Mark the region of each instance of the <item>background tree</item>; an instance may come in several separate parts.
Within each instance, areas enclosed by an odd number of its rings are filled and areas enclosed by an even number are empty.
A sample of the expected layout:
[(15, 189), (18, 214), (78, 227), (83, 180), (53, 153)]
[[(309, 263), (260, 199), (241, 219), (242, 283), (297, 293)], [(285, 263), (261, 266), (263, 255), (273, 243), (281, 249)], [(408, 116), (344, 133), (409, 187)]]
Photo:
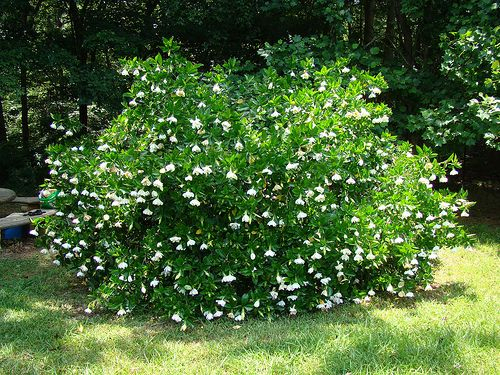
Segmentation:
[(121, 109), (122, 96), (131, 79), (119, 74), (121, 59), (133, 56), (145, 57), (159, 53), (163, 37), (172, 37), (181, 42), (187, 56), (208, 68), (233, 56), (248, 61), (247, 70), (264, 65), (262, 58), (257, 52), (268, 44), (283, 43), (272, 50), (276, 53), (287, 53), (286, 44), (293, 39), (295, 52), (324, 60), (341, 56), (350, 58), (351, 64), (384, 75), (390, 86), (381, 97), (393, 110), (390, 126), (394, 133), (417, 144), (425, 143), (438, 148), (443, 156), (459, 150), (463, 159), (472, 154), (485, 159), (485, 148), (498, 148), (498, 28), (499, 10), (495, 0), (423, 0), (419, 1), (401, 0), (223, 0), (219, 1), (141, 0), (113, 1), (97, 0), (0, 0), (0, 159), (5, 165), (0, 167), (0, 184), (33, 194), (46, 171), (40, 166), (46, 147), (59, 136), (50, 129), (53, 114), (58, 114), (81, 125), (72, 138), (87, 137), (104, 128)]

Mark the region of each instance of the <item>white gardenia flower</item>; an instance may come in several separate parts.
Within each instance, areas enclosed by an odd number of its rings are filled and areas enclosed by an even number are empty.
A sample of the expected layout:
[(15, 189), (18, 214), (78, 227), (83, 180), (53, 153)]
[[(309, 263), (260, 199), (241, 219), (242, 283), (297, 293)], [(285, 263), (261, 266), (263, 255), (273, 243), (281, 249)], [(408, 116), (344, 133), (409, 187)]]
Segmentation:
[(153, 186), (156, 187), (162, 191), (163, 191), (163, 183), (159, 180), (158, 179), (153, 182)]
[(276, 227), (277, 225), (277, 223), (273, 220), (271, 220), (266, 224), (271, 227)]
[(398, 237), (392, 241), (394, 242), (392, 243), (399, 244), (404, 242), (404, 239), (400, 237)]
[(418, 182), (419, 182), (426, 185), (429, 184), (429, 180), (426, 178), (423, 177), (419, 178)]
[(300, 220), (306, 218), (307, 216), (307, 214), (301, 211), (301, 213), (300, 211), (297, 215), (297, 218)]
[(175, 91), (175, 95), (179, 97), (185, 97), (185, 93), (183, 89), (180, 88)]
[(38, 236), (39, 234), (36, 230), (32, 230), (28, 233), (34, 236)]
[(226, 178), (229, 179), (237, 180), (238, 177), (237, 176), (232, 170), (229, 170), (226, 175)]
[(411, 217), (411, 212), (410, 212), (406, 210), (402, 213), (402, 216), (400, 216), (404, 219)]
[(264, 256), (269, 257), (273, 257), (277, 254), (275, 252), (270, 249), (264, 253)]
[(279, 117), (280, 115), (280, 113), (278, 111), (274, 110), (274, 112), (272, 112), (270, 116), (274, 118)]
[(303, 205), (301, 206), (305, 205), (305, 201), (300, 197), (299, 198), (295, 200), (295, 204), (299, 205)]
[(387, 115), (383, 115), (383, 116), (376, 118), (375, 117), (372, 121), (372, 123), (376, 124), (381, 123), (388, 123), (389, 121), (389, 117)]
[(201, 167), (197, 166), (193, 169), (193, 174), (196, 175), (203, 175), (204, 173), (203, 169)]
[(306, 79), (310, 78), (310, 76), (307, 71), (305, 71), (301, 74), (301, 78)]
[(181, 241), (181, 237), (175, 236), (171, 237), (168, 239), (173, 243), (177, 243)]
[(346, 180), (346, 183), (351, 185), (356, 183), (356, 182), (351, 176), (350, 178)]
[(325, 200), (325, 195), (321, 194), (319, 195), (315, 198), (316, 203), (317, 202), (324, 202)]
[(305, 260), (300, 257), (299, 257), (295, 259), (294, 262), (296, 264), (301, 265), (305, 264)]
[(299, 164), (300, 163), (288, 163), (286, 167), (286, 170), (293, 170), (298, 168)]
[(173, 123), (177, 123), (177, 118), (173, 116), (171, 116), (167, 118), (166, 121), (172, 124)]
[(187, 246), (193, 246), (197, 243), (193, 240), (191, 239), (187, 241)]
[(221, 281), (225, 283), (230, 283), (236, 280), (236, 277), (232, 275), (227, 275), (223, 277)]
[(171, 319), (177, 323), (179, 323), (183, 320), (182, 319), (178, 314), (173, 314), (171, 318)]
[(173, 135), (169, 137), (169, 141), (172, 143), (177, 143), (178, 141), (175, 135)]
[(212, 173), (213, 173), (213, 171), (211, 167), (212, 166), (207, 165), (209, 166), (205, 166), (201, 169), (203, 169), (203, 174), (208, 175)]
[(118, 316), (122, 316), (126, 314), (126, 311), (124, 309), (120, 309), (117, 313), (116, 315)]
[(118, 268), (120, 269), (124, 269), (128, 267), (128, 264), (126, 262), (122, 262), (118, 264)]
[(197, 130), (201, 128), (203, 125), (199, 119), (197, 118), (193, 119), (191, 119), (189, 120), (193, 129)]
[(273, 172), (268, 168), (266, 168), (262, 170), (263, 175), (264, 174), (271, 175)]
[(248, 190), (247, 193), (247, 194), (251, 196), (255, 196), (257, 195), (257, 191), (254, 189), (252, 188)]
[(148, 208), (147, 207), (144, 211), (143, 209), (143, 214), (149, 216), (150, 216), (154, 213)]
[(220, 306), (223, 307), (226, 305), (226, 301), (224, 300), (218, 299), (217, 301), (216, 299), (216, 303)]
[(249, 223), (250, 221), (250, 217), (246, 212), (241, 219), (242, 222)]
[(232, 222), (234, 223), (231, 223), (229, 224), (230, 228), (234, 230), (238, 230), (239, 229), (241, 225), (238, 223)]
[(159, 280), (156, 278), (155, 278), (150, 282), (150, 286), (154, 288), (159, 284)]
[(321, 284), (326, 285), (331, 281), (331, 278), (329, 277), (324, 278), (320, 279)]
[(316, 260), (318, 260), (322, 258), (322, 255), (317, 252), (315, 252), (311, 257), (311, 259)]
[(187, 199), (194, 198), (195, 194), (194, 196), (194, 193), (188, 190), (188, 191), (185, 192), (181, 195), (185, 198), (189, 198)]
[(169, 164), (164, 167), (166, 173), (167, 172), (171, 172), (175, 171), (175, 165), (171, 163)]
[(156, 251), (154, 256), (150, 259), (155, 262), (158, 261), (163, 258), (163, 253), (162, 253), (158, 251)]
[(451, 174), (453, 176), (458, 174), (458, 171), (455, 169), (454, 169), (450, 172), (450, 176)]
[(221, 92), (222, 91), (220, 86), (218, 86), (220, 85), (216, 83), (212, 88), (213, 92), (217, 94)]
[(337, 181), (341, 181), (342, 179), (342, 177), (337, 173), (336, 173), (332, 176), (332, 180)]
[(199, 293), (197, 289), (192, 289), (189, 293), (189, 295), (194, 296), (198, 295)]
[(196, 199), (191, 200), (189, 203), (191, 204), (189, 205), (196, 206), (200, 206), (200, 201)]
[(158, 198), (156, 198), (152, 203), (154, 204), (152, 205), (158, 206), (162, 206), (163, 204), (163, 202)]
[(235, 150), (240, 151), (241, 151), (245, 148), (244, 147), (242, 143), (238, 141), (235, 145)]

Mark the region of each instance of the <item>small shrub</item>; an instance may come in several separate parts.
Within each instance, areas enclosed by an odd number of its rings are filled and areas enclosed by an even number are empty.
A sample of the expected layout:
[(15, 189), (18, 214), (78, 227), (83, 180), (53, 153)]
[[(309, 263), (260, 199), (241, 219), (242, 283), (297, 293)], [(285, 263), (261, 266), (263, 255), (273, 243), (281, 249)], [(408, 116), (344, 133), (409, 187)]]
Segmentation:
[(468, 208), (464, 195), (433, 189), (435, 183), (445, 180), (448, 169), (458, 167), (454, 157), (442, 163), (435, 162), (429, 149), (417, 149), (415, 154), (408, 143), (399, 143), (382, 129), (391, 112), (385, 105), (370, 101), (385, 85), (382, 77), (346, 67), (342, 60), (329, 67), (315, 67), (312, 59), (301, 61), (301, 68), (280, 74), (271, 66), (253, 75), (238, 75), (238, 63), (233, 60), (206, 73), (177, 53), (178, 46), (167, 41), (165, 49), (169, 59), (131, 60), (122, 73), (136, 76), (124, 111), (96, 141), (74, 146), (55, 145), (49, 149), (51, 172), (45, 187), (63, 190), (57, 202), (58, 214), (43, 221), (44, 234), (41, 239), (56, 264), (67, 265), (86, 281), (100, 302), (122, 315), (138, 307), (151, 309), (181, 322), (203, 317), (209, 320), (224, 315), (239, 321), (250, 314), (260, 316), (331, 308), (346, 301), (360, 301), (382, 290), (410, 298), (417, 287), (429, 285), (437, 252), (443, 246), (455, 246), (467, 239), (465, 233), (456, 223), (455, 214)]

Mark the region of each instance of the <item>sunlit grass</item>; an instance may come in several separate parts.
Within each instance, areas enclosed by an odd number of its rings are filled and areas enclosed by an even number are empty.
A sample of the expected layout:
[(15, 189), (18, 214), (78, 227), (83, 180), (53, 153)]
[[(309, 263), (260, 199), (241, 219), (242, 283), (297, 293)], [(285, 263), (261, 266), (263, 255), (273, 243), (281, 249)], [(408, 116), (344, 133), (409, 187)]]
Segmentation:
[(298, 374), (427, 374), (431, 373), (482, 374), (498, 374), (499, 350), (499, 293), (498, 258), (500, 247), (500, 230), (487, 227), (474, 227), (480, 241), (473, 249), (442, 252), (442, 264), (435, 281), (441, 286), (434, 291), (418, 293), (414, 301), (380, 298), (365, 306), (344, 306), (330, 313), (306, 314), (295, 319), (281, 318), (274, 321), (249, 320), (236, 328), (234, 322), (224, 321), (205, 325), (183, 332), (170, 322), (149, 316), (130, 316), (118, 319), (106, 314), (87, 318), (82, 312), (86, 301), (85, 291), (60, 269), (51, 266), (39, 256), (15, 257), (0, 254), (0, 373), (12, 374), (35, 373), (106, 373), (177, 374), (193, 373)]

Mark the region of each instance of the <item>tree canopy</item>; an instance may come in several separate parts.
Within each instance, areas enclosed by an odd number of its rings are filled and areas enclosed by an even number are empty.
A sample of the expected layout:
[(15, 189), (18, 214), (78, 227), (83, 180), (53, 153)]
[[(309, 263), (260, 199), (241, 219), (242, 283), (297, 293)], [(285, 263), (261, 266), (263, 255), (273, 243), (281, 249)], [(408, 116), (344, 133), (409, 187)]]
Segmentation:
[(443, 155), (476, 147), (499, 148), (498, 107), (499, 48), (498, 5), (495, 0), (422, 0), (418, 1), (400, 0), (223, 0), (219, 1), (137, 0), (113, 1), (97, 0), (0, 0), (0, 153), (4, 154), (0, 178), (7, 185), (12, 181), (34, 188), (46, 171), (40, 165), (46, 146), (55, 140), (49, 126), (57, 115), (84, 125), (75, 137), (86, 136), (106, 127), (122, 107), (122, 95), (130, 84), (130, 77), (119, 75), (121, 59), (136, 56), (142, 58), (160, 53), (163, 37), (172, 37), (180, 42), (189, 58), (204, 65), (205, 70), (232, 57), (248, 62), (247, 72), (264, 66), (264, 59), (273, 58), (267, 52), (272, 45), (274, 54), (285, 53), (312, 57), (325, 63), (344, 56), (360, 68), (383, 74), (389, 86), (381, 98), (392, 107), (391, 128), (396, 134), (417, 144), (425, 144), (442, 149)]

